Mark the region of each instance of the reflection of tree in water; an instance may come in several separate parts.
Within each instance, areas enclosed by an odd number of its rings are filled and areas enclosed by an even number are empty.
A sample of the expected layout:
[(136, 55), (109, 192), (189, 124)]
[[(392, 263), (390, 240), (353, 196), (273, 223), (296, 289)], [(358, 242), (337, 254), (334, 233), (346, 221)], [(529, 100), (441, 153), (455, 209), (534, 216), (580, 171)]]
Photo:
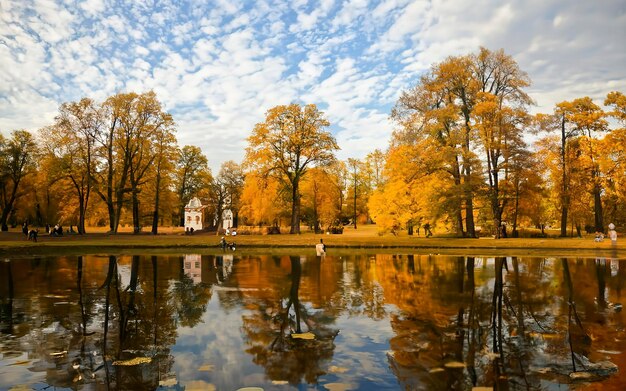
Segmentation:
[[(483, 270), (476, 269), (476, 265), (484, 265), (484, 258), (478, 261), (470, 257), (456, 259), (446, 270), (444, 262), (429, 266), (423, 279), (414, 271), (420, 266), (421, 258), (408, 257), (408, 261), (399, 265), (397, 295), (411, 288), (419, 300), (413, 303), (404, 296), (398, 302), (402, 312), (390, 316), (396, 336), (390, 340), (392, 353), (389, 357), (391, 366), (400, 381), (409, 389), (464, 389), (485, 385), (499, 389), (508, 388), (539, 389), (543, 379), (565, 383), (571, 382), (569, 375), (573, 370), (571, 358), (576, 357), (576, 370), (591, 371), (595, 377), (610, 373), (611, 364), (591, 363), (587, 357), (589, 350), (586, 333), (576, 308), (575, 292), (567, 261), (562, 261), (565, 310), (558, 312), (548, 310), (561, 302), (554, 295), (556, 274), (545, 273), (545, 260), (527, 262), (522, 269), (518, 259), (501, 257), (493, 259), (493, 276), (487, 276)], [(452, 303), (460, 303), (454, 313)], [(388, 301), (392, 292), (386, 292)]]
[[(202, 286), (196, 285), (184, 274), (178, 274), (171, 290), (164, 277), (160, 277), (159, 270), (164, 269), (167, 273), (167, 267), (160, 267), (157, 257), (151, 257), (149, 265), (140, 256), (134, 256), (131, 261), (131, 267), (128, 286), (123, 286), (116, 257), (110, 257), (106, 279), (100, 289), (104, 289), (104, 333), (102, 341), (102, 357), (106, 358), (105, 372), (107, 385), (112, 388), (127, 389), (155, 389), (161, 380), (172, 376), (170, 372), (174, 361), (169, 348), (175, 343), (176, 333), (178, 323), (192, 326), (198, 322), (206, 306), (211, 291)], [(132, 366), (113, 365), (113, 361), (129, 360), (137, 357), (141, 358), (148, 357), (150, 362)]]
[[(381, 320), (387, 316), (387, 312), (385, 306), (385, 293), (383, 288), (380, 283), (376, 280), (375, 275), (378, 267), (377, 262), (375, 257), (361, 256), (347, 256), (344, 263), (336, 263), (335, 273), (340, 276), (336, 290), (327, 302), (322, 304), (326, 310), (336, 315), (345, 311), (351, 316), (357, 316), (364, 315), (372, 319)], [(332, 258), (327, 258), (327, 261), (332, 260)]]
[(201, 283), (195, 284), (193, 280), (187, 275), (182, 275), (179, 281), (175, 282), (172, 292), (172, 303), (175, 310), (177, 322), (181, 326), (188, 327), (192, 327), (199, 323), (206, 310), (208, 302), (211, 296), (211, 288), (205, 284)]
[(12, 270), (12, 265), (10, 260), (4, 262), (0, 262), (0, 276), (6, 276), (6, 280), (0, 282), (0, 333), (9, 335), (13, 334), (13, 310), (14, 288), (14, 284)]
[[(243, 318), (243, 328), (247, 336), (246, 341), (250, 347), (246, 351), (252, 355), (255, 363), (264, 367), (269, 378), (273, 380), (285, 380), (293, 384), (299, 384), (303, 376), (307, 383), (315, 383), (320, 376), (327, 372), (322, 367), (331, 360), (334, 350), (334, 339), (339, 331), (329, 327), (334, 318), (325, 315), (323, 311), (313, 312), (299, 301), (299, 292), (302, 270), (301, 262), (299, 257), (290, 257), (291, 269), (291, 286), (288, 298), (283, 298), (276, 303), (269, 299), (261, 299), (254, 303), (257, 307), (254, 313)], [(311, 340), (293, 339), (292, 334), (307, 331), (314, 334), (315, 338)]]
[[(27, 351), (32, 359), (31, 371), (45, 374), (45, 382), (54, 387), (97, 387), (101, 383), (108, 389), (155, 389), (161, 380), (169, 376), (173, 363), (170, 347), (175, 343), (177, 322), (193, 325), (198, 319), (198, 308), (205, 308), (209, 297), (203, 287), (192, 286), (184, 279), (170, 285), (168, 279), (178, 280), (172, 263), (137, 256), (130, 259), (130, 270), (118, 267), (125, 261), (114, 256), (107, 258), (82, 257), (47, 259), (41, 261), (20, 261), (19, 274), (29, 279), (22, 287), (21, 292), (29, 300), (19, 299), (20, 313), (37, 313), (36, 317), (28, 316), (20, 326), (20, 334), (9, 329), (18, 317), (10, 312), (16, 303), (13, 299), (13, 262), (1, 264), (0, 275), (10, 277), (9, 281), (0, 281), (0, 294), (2, 301), (2, 329), (12, 333), (15, 351)], [(112, 365), (116, 361), (127, 360), (134, 358), (149, 358), (150, 362), (132, 366)], [(188, 308), (190, 312), (178, 314), (176, 308)], [(3, 305), (13, 302), (12, 306)]]

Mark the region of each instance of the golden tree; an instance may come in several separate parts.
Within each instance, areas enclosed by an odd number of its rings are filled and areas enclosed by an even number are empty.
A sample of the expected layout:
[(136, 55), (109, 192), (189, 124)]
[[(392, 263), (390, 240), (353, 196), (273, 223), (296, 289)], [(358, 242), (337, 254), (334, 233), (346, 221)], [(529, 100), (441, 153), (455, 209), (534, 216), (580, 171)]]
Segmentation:
[(249, 146), (246, 151), (246, 163), (250, 171), (255, 171), (265, 176), (272, 175), (285, 183), (290, 190), (291, 198), (291, 223), (290, 234), (300, 233), (300, 182), (310, 167), (330, 164), (335, 159), (334, 152), (339, 148), (334, 138), (330, 132), (325, 130), (330, 124), (313, 103), (302, 107), (296, 103), (285, 106), (276, 106), (267, 112), (265, 121), (256, 125), (248, 139)]

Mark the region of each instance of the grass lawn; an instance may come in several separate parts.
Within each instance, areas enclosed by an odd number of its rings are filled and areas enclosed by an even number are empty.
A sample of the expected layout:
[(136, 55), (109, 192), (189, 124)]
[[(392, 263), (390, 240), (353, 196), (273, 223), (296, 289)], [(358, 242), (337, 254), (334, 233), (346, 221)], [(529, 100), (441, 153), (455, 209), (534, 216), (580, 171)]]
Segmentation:
[[(438, 236), (427, 238), (420, 236), (409, 236), (405, 233), (395, 236), (390, 234), (379, 236), (374, 225), (364, 225), (357, 228), (346, 227), (341, 235), (325, 235), (306, 232), (299, 235), (282, 234), (278, 235), (239, 235), (235, 237), (226, 237), (228, 242), (236, 242), (238, 253), (294, 253), (294, 250), (312, 252), (314, 245), (323, 239), (328, 248), (329, 253), (380, 252), (454, 254), (463, 255), (502, 255), (573, 256), (626, 258), (626, 239), (619, 238), (617, 246), (613, 246), (608, 238), (601, 242), (594, 242), (592, 234), (579, 238), (514, 238), (496, 240), (490, 237), (485, 237), (478, 239), (467, 239)], [(33, 255), (145, 253), (151, 252), (170, 253), (221, 253), (219, 246), (220, 237), (213, 233), (197, 232), (192, 235), (184, 235), (183, 228), (160, 228), (160, 235), (145, 233), (137, 235), (131, 234), (128, 229), (122, 229), (118, 235), (108, 235), (105, 228), (87, 228), (87, 235), (67, 234), (62, 237), (51, 237), (41, 231), (37, 243), (27, 241), (19, 228), (0, 233), (0, 256)]]

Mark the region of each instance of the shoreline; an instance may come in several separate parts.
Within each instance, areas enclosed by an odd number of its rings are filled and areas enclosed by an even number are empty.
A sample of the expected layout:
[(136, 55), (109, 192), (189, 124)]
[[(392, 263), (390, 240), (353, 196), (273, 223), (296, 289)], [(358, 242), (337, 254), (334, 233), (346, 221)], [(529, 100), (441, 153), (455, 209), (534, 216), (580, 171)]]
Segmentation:
[[(300, 254), (304, 255), (315, 254), (314, 246), (322, 238), (329, 249), (329, 255), (346, 255), (358, 253), (434, 254), (468, 256), (555, 256), (626, 259), (626, 247), (623, 241), (613, 245), (610, 241), (594, 242), (592, 237), (582, 238), (516, 238), (502, 239), (484, 238), (472, 239), (468, 238), (391, 236), (355, 235), (328, 235), (306, 233), (298, 235), (239, 235), (235, 237), (227, 237), (227, 241), (233, 241), (238, 245), (234, 254)], [(113, 255), (146, 253), (151, 254), (158, 253), (183, 254), (187, 253), (220, 255), (224, 253), (219, 246), (220, 237), (210, 233), (201, 233), (196, 235), (162, 234), (157, 235), (145, 234), (134, 235), (125, 233), (113, 235), (99, 233), (82, 235), (72, 234), (62, 237), (40, 236), (37, 243), (28, 240), (20, 233), (0, 233), (0, 257), (21, 257), (106, 254)]]

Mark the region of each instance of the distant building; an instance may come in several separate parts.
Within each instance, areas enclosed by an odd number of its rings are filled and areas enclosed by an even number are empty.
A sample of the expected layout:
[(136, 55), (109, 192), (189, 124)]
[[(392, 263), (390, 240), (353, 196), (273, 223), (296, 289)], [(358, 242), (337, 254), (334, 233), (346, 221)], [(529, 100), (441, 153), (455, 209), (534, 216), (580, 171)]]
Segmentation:
[(222, 214), (223, 228), (224, 230), (231, 229), (233, 226), (233, 214), (231, 210), (229, 209), (225, 209)]
[(192, 228), (195, 230), (203, 230), (203, 210), (207, 207), (202, 205), (200, 200), (196, 197), (193, 197), (185, 207), (185, 229), (186, 231)]

